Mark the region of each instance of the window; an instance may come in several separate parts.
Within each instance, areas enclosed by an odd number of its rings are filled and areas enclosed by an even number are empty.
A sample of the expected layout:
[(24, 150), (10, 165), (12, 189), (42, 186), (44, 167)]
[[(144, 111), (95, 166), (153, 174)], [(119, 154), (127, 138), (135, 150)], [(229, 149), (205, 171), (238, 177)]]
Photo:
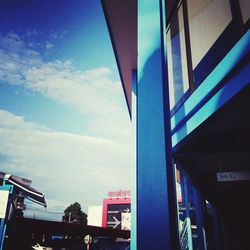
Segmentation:
[[(198, 65), (201, 60), (221, 34), (231, 21), (232, 20), (232, 16), (229, 1), (227, 0), (188, 0), (188, 11), (189, 21), (190, 37), (193, 69)], [(250, 0), (244, 0), (245, 3)]]
[(250, 1), (248, 0), (239, 0), (241, 8), (243, 21), (245, 23), (249, 20), (250, 14)]
[(168, 71), (169, 83), (170, 105), (171, 110), (174, 106), (181, 98), (189, 88), (187, 64), (186, 49), (184, 33), (184, 27), (182, 6), (181, 5), (171, 20), (167, 30), (167, 53)]

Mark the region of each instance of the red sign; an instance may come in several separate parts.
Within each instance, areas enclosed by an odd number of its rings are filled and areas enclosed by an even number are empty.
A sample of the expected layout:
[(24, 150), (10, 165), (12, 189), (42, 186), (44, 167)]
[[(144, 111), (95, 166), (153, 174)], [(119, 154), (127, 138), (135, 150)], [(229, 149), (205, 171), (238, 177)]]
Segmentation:
[(121, 190), (121, 189), (118, 191), (112, 191), (108, 192), (108, 197), (113, 198), (127, 198), (131, 196), (131, 191), (127, 190)]

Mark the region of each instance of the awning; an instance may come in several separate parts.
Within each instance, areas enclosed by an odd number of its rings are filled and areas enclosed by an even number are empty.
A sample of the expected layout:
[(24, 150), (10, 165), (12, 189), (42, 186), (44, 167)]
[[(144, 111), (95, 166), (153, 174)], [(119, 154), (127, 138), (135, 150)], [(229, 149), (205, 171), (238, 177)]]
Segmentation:
[(11, 175), (7, 174), (5, 176), (5, 182), (6, 184), (10, 184), (14, 185), (14, 187), (23, 192), (24, 197), (28, 199), (45, 207), (47, 207), (44, 194), (27, 185), (26, 185), (15, 179), (16, 178)]

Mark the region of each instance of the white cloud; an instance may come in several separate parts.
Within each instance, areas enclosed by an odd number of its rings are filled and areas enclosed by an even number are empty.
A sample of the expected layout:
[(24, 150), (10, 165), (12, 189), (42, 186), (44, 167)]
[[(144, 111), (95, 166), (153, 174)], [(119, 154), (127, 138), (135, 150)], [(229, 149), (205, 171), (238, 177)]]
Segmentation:
[[(102, 67), (86, 71), (77, 70), (72, 60), (58, 60), (46, 62), (42, 58), (38, 51), (32, 50), (21, 40), (19, 36), (14, 33), (9, 33), (4, 37), (0, 37), (0, 80), (4, 81), (10, 84), (21, 84), (29, 91), (37, 92), (48, 98), (58, 102), (73, 106), (84, 114), (88, 114), (93, 120), (89, 131), (93, 134), (97, 133), (106, 137), (113, 137), (119, 135), (124, 140), (128, 135), (126, 131), (129, 123), (129, 119), (125, 105), (120, 83), (115, 83), (110, 80), (110, 71), (107, 67)], [(102, 123), (102, 127), (97, 125)], [(4, 46), (8, 43), (9, 47)]]
[(35, 50), (35, 45), (26, 43), (16, 34), (12, 32), (4, 36), (0, 36), (0, 81), (13, 85), (22, 85), (26, 91), (38, 93), (54, 101), (73, 107), (88, 117), (89, 128), (80, 135), (56, 131), (4, 110), (0, 110), (0, 151), (1, 171), (7, 172), (27, 178), (32, 179), (34, 187), (47, 194), (49, 209), (67, 206), (76, 201), (84, 205), (93, 205), (100, 204), (108, 191), (121, 188), (129, 189), (130, 181), (130, 123), (120, 83), (112, 82), (110, 78), (110, 70), (105, 67), (84, 71), (77, 69), (72, 60), (65, 60), (45, 61), (39, 51)]
[(93, 204), (100, 204), (108, 191), (119, 188), (129, 188), (130, 178), (130, 160), (128, 156), (130, 149), (129, 145), (124, 145), (118, 142), (101, 138), (58, 132), (25, 120), (23, 117), (16, 116), (4, 110), (0, 110), (0, 151), (8, 159), (2, 163), (1, 171), (8, 172), (14, 174), (20, 174), (24, 177), (29, 178), (33, 180), (33, 186), (47, 195), (48, 203), (48, 209), (53, 210), (53, 207), (64, 204), (65, 208), (70, 204), (77, 201), (86, 206)]

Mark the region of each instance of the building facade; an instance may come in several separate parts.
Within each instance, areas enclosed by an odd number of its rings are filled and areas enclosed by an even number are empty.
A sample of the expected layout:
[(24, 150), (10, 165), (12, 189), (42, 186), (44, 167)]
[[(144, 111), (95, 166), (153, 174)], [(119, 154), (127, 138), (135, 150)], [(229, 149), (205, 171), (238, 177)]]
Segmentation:
[[(133, 128), (133, 155), (134, 159), (132, 197), (132, 237), (131, 248), (140, 250), (151, 249), (245, 249), (250, 248), (250, 241), (247, 234), (250, 220), (244, 211), (249, 210), (250, 170), (250, 121), (249, 117), (250, 97), (250, 19), (250, 2), (246, 0), (150, 0), (146, 1), (142, 0), (101, 0), (110, 34)], [(175, 168), (179, 169), (182, 191), (182, 206), (177, 206), (175, 179)]]
[(131, 230), (131, 191), (129, 190), (121, 190), (121, 189), (117, 191), (112, 191), (108, 192), (107, 198), (104, 198), (102, 206), (90, 206), (88, 209), (88, 225), (101, 227), (106, 228), (110, 228), (120, 230)]

